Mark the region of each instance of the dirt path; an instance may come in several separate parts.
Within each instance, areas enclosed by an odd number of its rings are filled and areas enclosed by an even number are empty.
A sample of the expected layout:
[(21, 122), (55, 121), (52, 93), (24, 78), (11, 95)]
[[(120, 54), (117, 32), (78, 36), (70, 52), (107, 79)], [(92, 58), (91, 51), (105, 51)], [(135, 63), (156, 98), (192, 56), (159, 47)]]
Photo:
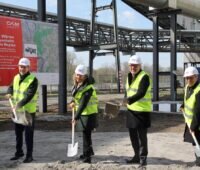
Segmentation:
[[(22, 164), (23, 159), (16, 161), (11, 161), (8, 159), (12, 156), (15, 149), (15, 139), (13, 131), (8, 131), (0, 132), (0, 139), (1, 143), (0, 154), (1, 159), (0, 162), (0, 169), (8, 169), (31, 170), (39, 169), (40, 170), (69, 170), (73, 169), (82, 170), (105, 170), (109, 169), (124, 170), (137, 169), (139, 165), (128, 165), (125, 163), (125, 159), (129, 159), (133, 154), (133, 152), (127, 132), (95, 132), (93, 135), (93, 143), (95, 154), (92, 159), (92, 164), (82, 163), (79, 159), (78, 161), (78, 156), (69, 159), (66, 155), (67, 144), (71, 143), (70, 132), (46, 131), (38, 131), (38, 129), (35, 133), (35, 138), (34, 161), (29, 164)], [(196, 170), (200, 168), (194, 166), (193, 160), (195, 160), (192, 146), (188, 144), (182, 143), (182, 135), (179, 133), (165, 132), (159, 133), (149, 133), (148, 137), (149, 141), (149, 151), (148, 164), (146, 168), (152, 170), (182, 170), (189, 169)], [(76, 139), (79, 143), (79, 155), (82, 151), (82, 140), (80, 134), (76, 133)]]
[[(92, 159), (92, 164), (85, 164), (78, 160), (78, 156), (74, 158), (67, 158), (66, 153), (67, 144), (71, 143), (71, 126), (70, 122), (71, 120), (70, 113), (67, 115), (61, 115), (57, 114), (57, 105), (51, 106), (49, 112), (42, 115), (37, 116), (36, 125), (34, 151), (34, 159), (33, 163), (23, 165), (22, 160), (12, 162), (8, 160), (14, 154), (15, 148), (15, 137), (13, 129), (13, 124), (9, 118), (7, 111), (0, 114), (0, 169), (11, 169), (30, 170), (34, 169), (47, 170), (69, 170), (74, 169), (81, 170), (85, 170), (89, 169), (94, 170), (106, 170), (111, 169), (122, 170), (137, 169), (139, 165), (126, 165), (125, 160), (129, 158), (134, 154), (131, 146), (129, 137), (125, 125), (126, 115), (125, 111), (121, 111), (119, 115), (116, 118), (112, 119), (103, 116), (103, 113), (99, 114), (99, 126), (93, 136), (93, 142), (95, 153), (94, 157)], [(161, 113), (152, 113), (152, 124), (148, 134), (149, 144), (149, 153), (147, 169), (154, 170), (182, 170), (189, 169), (196, 170), (200, 167), (195, 167), (193, 161), (195, 160), (194, 155), (193, 147), (189, 144), (183, 142), (182, 135), (184, 128), (184, 121), (182, 115)], [(79, 143), (79, 155), (82, 151), (82, 138), (80, 133), (76, 133), (76, 139)]]

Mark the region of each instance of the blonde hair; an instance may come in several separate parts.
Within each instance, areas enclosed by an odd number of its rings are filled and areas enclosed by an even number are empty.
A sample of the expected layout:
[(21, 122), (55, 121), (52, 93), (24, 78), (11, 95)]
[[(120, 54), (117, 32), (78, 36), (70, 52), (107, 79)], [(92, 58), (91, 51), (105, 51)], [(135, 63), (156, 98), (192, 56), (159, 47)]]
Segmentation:
[(80, 83), (77, 82), (76, 79), (76, 72), (73, 76), (73, 81), (75, 86), (79, 85), (78, 84), (82, 84), (84, 81), (88, 76), (86, 75), (80, 75), (83, 77), (83, 81)]

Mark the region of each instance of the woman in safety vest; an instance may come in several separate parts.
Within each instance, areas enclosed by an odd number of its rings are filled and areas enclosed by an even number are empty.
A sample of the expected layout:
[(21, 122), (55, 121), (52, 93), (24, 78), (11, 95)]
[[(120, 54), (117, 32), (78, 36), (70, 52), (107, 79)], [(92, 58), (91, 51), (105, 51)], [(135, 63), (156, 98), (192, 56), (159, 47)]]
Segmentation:
[(75, 109), (76, 112), (74, 120), (71, 122), (76, 124), (76, 129), (83, 132), (83, 154), (79, 157), (86, 163), (91, 163), (91, 156), (94, 155), (92, 144), (92, 137), (91, 139), (92, 132), (98, 125), (97, 120), (98, 106), (98, 102), (96, 92), (93, 86), (94, 82), (94, 80), (92, 77), (88, 77), (86, 67), (82, 65), (78, 65), (75, 70), (74, 83), (74, 85), (72, 91), (73, 100), (70, 103), (70, 107)]
[[(193, 133), (195, 136), (199, 144), (200, 144), (200, 89), (199, 78), (199, 74), (198, 70), (194, 67), (190, 67), (186, 68), (184, 73), (184, 77), (186, 81), (186, 84), (184, 98), (184, 103), (181, 105), (180, 110), (183, 112), (186, 124), (184, 134), (184, 141), (187, 142), (194, 143), (191, 133)], [(196, 161), (195, 162), (197, 166), (200, 166), (200, 158), (195, 153), (196, 159)]]

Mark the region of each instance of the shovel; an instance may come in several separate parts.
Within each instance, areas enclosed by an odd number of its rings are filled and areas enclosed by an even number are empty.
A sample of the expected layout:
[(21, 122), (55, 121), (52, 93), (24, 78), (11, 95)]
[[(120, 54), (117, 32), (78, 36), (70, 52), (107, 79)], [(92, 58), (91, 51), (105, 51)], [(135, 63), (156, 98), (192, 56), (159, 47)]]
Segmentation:
[(14, 108), (13, 110), (14, 106), (11, 98), (9, 98), (10, 105), (11, 105), (14, 117), (15, 118), (11, 117), (11, 118), (15, 123), (18, 119), (17, 116), (16, 111)]
[[(191, 133), (193, 139), (195, 143), (195, 153), (198, 158), (200, 158), (200, 146), (194, 134), (195, 133)], [(190, 131), (190, 128), (187, 122), (186, 123)], [(185, 113), (183, 112), (184, 117), (185, 117)]]
[[(74, 135), (75, 131), (74, 133), (75, 129), (75, 123), (72, 123), (72, 143), (70, 144), (68, 144), (68, 150), (67, 155), (68, 157), (72, 157), (76, 155), (77, 155), (78, 151), (78, 143), (77, 141), (74, 145)], [(72, 112), (72, 120), (74, 120), (74, 112), (75, 112), (73, 107)]]
[(16, 109), (15, 111), (14, 106), (11, 98), (9, 98), (10, 105), (11, 105), (14, 117), (11, 117), (12, 121), (15, 123), (25, 125), (29, 125), (30, 124), (27, 119), (26, 116), (25, 110), (24, 113), (21, 113), (17, 114)]
[(113, 118), (117, 117), (119, 113), (120, 109), (120, 107), (122, 104), (110, 101), (108, 102), (106, 102), (104, 111), (104, 115), (109, 117), (110, 119)]
[(200, 147), (196, 138), (194, 134), (195, 133), (191, 133), (192, 136), (195, 143), (195, 153), (198, 158), (200, 158)]

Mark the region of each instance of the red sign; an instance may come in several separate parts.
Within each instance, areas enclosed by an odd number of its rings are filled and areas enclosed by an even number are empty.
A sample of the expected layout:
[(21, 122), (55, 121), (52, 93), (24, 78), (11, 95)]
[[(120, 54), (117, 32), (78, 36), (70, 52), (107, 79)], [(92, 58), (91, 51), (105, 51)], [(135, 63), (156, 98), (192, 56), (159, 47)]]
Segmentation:
[(8, 86), (12, 82), (13, 78), (18, 72), (18, 63), (19, 59), (23, 56), (22, 41), (22, 32), (21, 19), (12, 18), (10, 17), (6, 17), (0, 16), (0, 64), (0, 86)]

